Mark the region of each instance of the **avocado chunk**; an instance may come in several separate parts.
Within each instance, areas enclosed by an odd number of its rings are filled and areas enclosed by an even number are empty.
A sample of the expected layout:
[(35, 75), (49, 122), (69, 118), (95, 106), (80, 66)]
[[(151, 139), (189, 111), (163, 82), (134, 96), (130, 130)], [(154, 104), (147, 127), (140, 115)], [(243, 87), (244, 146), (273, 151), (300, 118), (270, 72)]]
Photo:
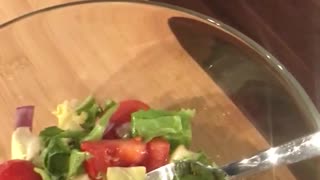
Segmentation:
[(198, 153), (193, 152), (187, 149), (184, 145), (181, 145), (176, 148), (176, 149), (172, 154), (170, 160), (170, 162), (173, 162), (181, 160), (197, 160), (199, 158), (200, 154)]
[(107, 180), (145, 180), (146, 172), (146, 168), (141, 166), (137, 166), (139, 167), (129, 167), (125, 168), (121, 167), (109, 167), (107, 171)]

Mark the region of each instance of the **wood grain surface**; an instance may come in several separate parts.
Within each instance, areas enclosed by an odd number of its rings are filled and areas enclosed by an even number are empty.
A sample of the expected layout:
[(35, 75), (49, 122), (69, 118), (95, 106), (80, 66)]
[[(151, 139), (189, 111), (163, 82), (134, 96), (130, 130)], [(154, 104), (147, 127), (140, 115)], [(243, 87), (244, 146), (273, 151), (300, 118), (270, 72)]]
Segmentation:
[[(129, 98), (135, 98), (143, 100), (155, 107), (174, 109), (179, 107), (194, 108), (199, 112), (193, 122), (194, 139), (193, 144), (193, 149), (202, 149), (210, 155), (219, 165), (248, 156), (268, 147), (267, 142), (208, 75), (200, 68), (184, 50), (168, 27), (167, 22), (169, 18), (176, 16), (193, 17), (163, 8), (154, 8), (150, 6), (121, 4), (114, 3), (109, 5), (101, 4), (80, 5), (53, 11), (27, 19), (9, 27), (0, 30), (0, 87), (2, 91), (0, 95), (0, 109), (2, 129), (0, 139), (0, 158), (5, 159), (9, 158), (10, 150), (10, 136), (13, 129), (13, 117), (16, 106), (31, 104), (36, 105), (35, 120), (35, 133), (45, 127), (56, 123), (51, 113), (57, 103), (69, 98), (82, 98), (89, 94), (93, 94), (100, 100), (111, 97), (117, 100)], [(13, 14), (20, 14), (33, 8), (44, 6), (44, 1), (33, 1), (29, 0), (17, 5), (6, 2), (1, 7), (1, 21), (6, 20)], [(286, 167), (282, 167), (247, 179), (260, 179), (264, 180), (276, 179), (287, 180), (295, 179)], [(52, 1), (47, 3), (60, 3)], [(14, 8), (10, 9), (11, 4)]]

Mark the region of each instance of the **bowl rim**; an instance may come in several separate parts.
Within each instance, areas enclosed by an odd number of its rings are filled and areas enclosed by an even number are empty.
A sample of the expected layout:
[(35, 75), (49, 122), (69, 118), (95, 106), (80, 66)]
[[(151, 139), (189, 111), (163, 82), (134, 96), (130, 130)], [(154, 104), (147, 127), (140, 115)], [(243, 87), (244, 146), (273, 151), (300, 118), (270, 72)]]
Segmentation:
[(76, 1), (63, 3), (49, 6), (32, 11), (13, 18), (2, 23), (0, 23), (0, 30), (4, 29), (9, 26), (16, 23), (33, 16), (50, 11), (66, 7), (80, 5), (84, 4), (101, 3), (122, 3), (143, 4), (152, 6), (165, 8), (182, 12), (190, 15), (199, 18), (215, 28), (217, 28), (230, 35), (240, 40), (259, 55), (284, 81), (287, 84), (291, 94), (297, 103), (297, 105), (305, 116), (307, 118), (312, 122), (316, 129), (316, 130), (320, 130), (320, 115), (315, 105), (307, 94), (303, 87), (301, 85), (279, 60), (271, 54), (259, 44), (244, 34), (232, 27), (226, 24), (221, 21), (211, 17), (195, 11), (185, 8), (174, 5), (169, 4), (160, 2), (135, 0), (78, 0)]

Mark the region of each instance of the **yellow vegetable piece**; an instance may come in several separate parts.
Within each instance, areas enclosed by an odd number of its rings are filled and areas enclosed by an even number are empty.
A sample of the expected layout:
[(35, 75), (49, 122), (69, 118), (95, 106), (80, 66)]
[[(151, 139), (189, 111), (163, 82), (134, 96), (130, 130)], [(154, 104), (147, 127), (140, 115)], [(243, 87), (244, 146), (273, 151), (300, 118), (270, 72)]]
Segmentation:
[(66, 101), (62, 102), (64, 103), (58, 105), (56, 109), (57, 110), (52, 113), (57, 117), (58, 121), (58, 127), (64, 130), (83, 130), (83, 129), (80, 125), (84, 123), (87, 117), (87, 113), (83, 112), (79, 115), (76, 113), (75, 108), (76, 106), (74, 102)]
[(198, 155), (198, 153), (194, 153), (194, 152), (188, 150), (184, 145), (181, 145), (176, 148), (176, 149), (172, 154), (170, 160), (170, 162), (173, 162), (179, 160), (183, 160), (185, 158), (193, 159), (197, 157)]
[(79, 175), (75, 177), (72, 177), (68, 180), (90, 180), (89, 176), (86, 174), (81, 174), (83, 175)]
[(138, 167), (129, 167), (125, 168), (121, 167), (109, 167), (107, 171), (107, 180), (145, 180), (146, 172), (146, 171), (145, 167), (140, 166)]

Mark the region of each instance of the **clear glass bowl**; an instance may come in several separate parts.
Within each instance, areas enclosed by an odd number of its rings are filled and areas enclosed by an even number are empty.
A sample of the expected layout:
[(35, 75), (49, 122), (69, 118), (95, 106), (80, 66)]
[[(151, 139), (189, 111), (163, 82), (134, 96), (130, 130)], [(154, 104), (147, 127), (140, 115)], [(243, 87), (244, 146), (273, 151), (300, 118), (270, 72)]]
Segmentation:
[[(114, 1), (81, 1), (48, 8), (19, 17), (0, 26), (0, 87), (2, 91), (0, 102), (2, 121), (2, 135), (0, 139), (0, 158), (9, 158), (10, 136), (13, 129), (12, 121), (15, 107), (28, 104), (36, 105), (34, 129), (36, 133), (42, 128), (56, 123), (50, 112), (56, 104), (66, 99), (81, 98), (93, 93), (98, 99), (109, 98), (119, 99), (135, 98), (145, 101), (154, 107), (173, 109), (181, 107), (197, 109), (197, 115), (193, 122), (193, 149), (204, 151), (219, 165), (243, 158), (269, 147), (318, 130), (320, 125), (318, 112), (302, 88), (283, 65), (256, 43), (234, 29), (212, 18), (185, 9), (158, 3)], [(286, 167), (281, 167), (246, 178), (249, 179), (300, 179), (307, 180), (320, 179), (319, 170), (320, 159), (314, 159)]]

